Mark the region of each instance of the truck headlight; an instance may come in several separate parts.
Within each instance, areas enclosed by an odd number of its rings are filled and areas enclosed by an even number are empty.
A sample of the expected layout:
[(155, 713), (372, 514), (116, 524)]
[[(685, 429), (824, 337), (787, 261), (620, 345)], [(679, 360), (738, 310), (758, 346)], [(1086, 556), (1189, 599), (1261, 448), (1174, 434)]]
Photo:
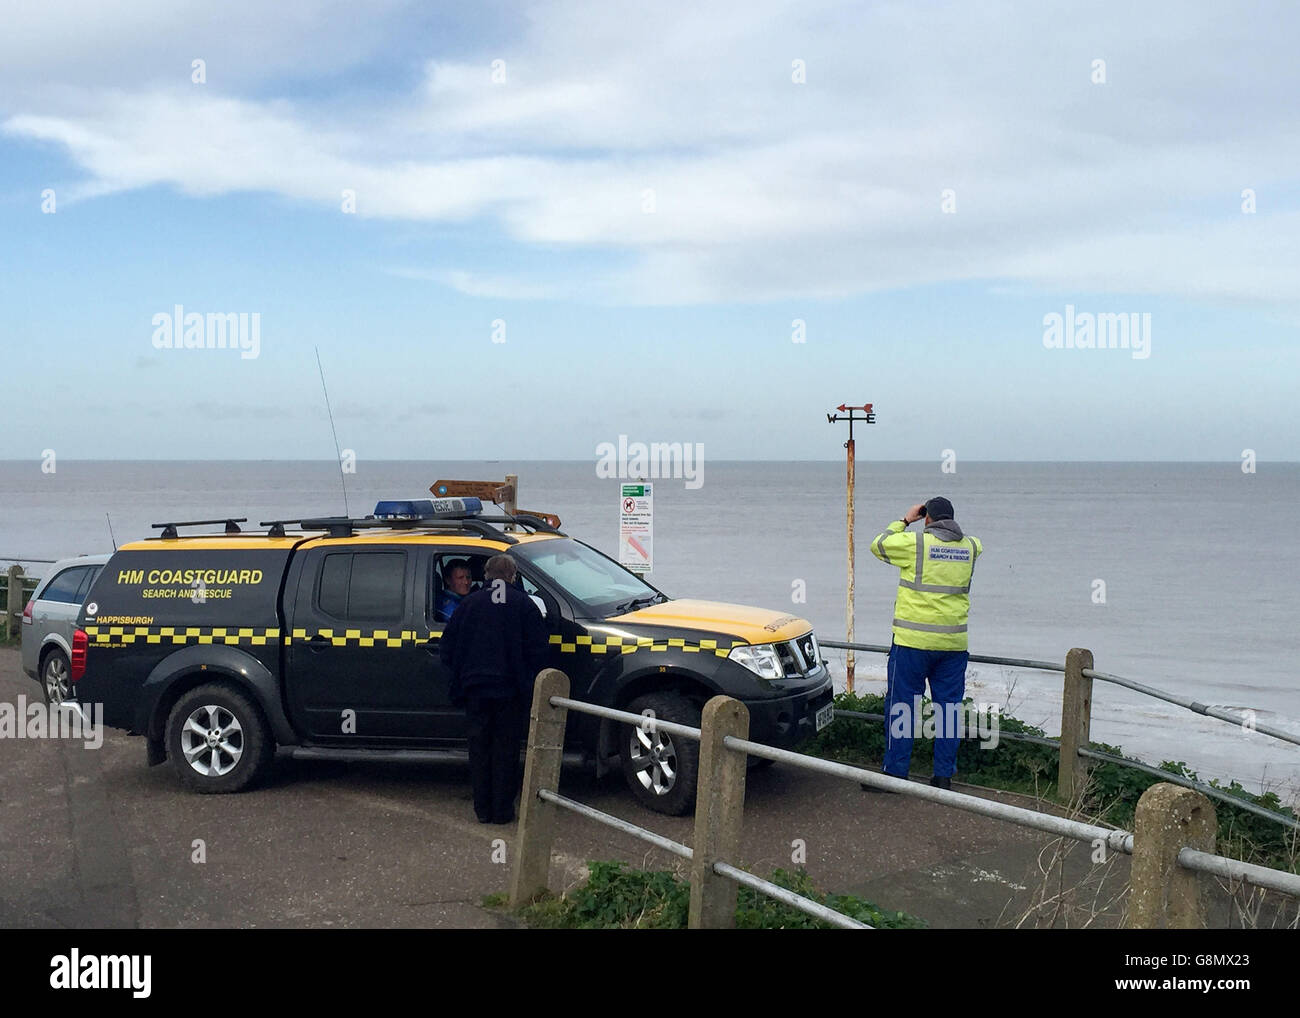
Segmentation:
[(729, 659), (745, 667), (760, 677), (768, 679), (781, 679), (785, 674), (774, 644), (739, 646), (732, 649), (728, 655)]

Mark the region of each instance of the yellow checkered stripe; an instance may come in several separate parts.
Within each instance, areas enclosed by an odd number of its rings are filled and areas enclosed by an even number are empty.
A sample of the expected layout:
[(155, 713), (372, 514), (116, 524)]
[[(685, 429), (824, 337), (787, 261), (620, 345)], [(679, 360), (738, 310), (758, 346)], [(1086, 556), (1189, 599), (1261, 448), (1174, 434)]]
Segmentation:
[(658, 652), (677, 650), (687, 653), (712, 653), (719, 657), (727, 657), (734, 647), (746, 645), (744, 641), (731, 641), (727, 646), (721, 646), (719, 641), (714, 639), (702, 639), (696, 643), (689, 642), (681, 638), (657, 639), (649, 637), (628, 637), (613, 635), (601, 636), (578, 635), (574, 641), (565, 640), (561, 635), (551, 635), (549, 639), (552, 646), (558, 647), (561, 653), (630, 654), (643, 650)]
[(245, 627), (205, 627), (101, 626), (87, 625), (85, 629), (91, 646), (112, 644), (225, 645), (263, 646), (306, 642), (317, 636), (325, 638), (334, 646), (375, 647), (397, 648), (417, 645), (437, 638), (442, 634), (405, 630), (315, 629), (292, 629)]

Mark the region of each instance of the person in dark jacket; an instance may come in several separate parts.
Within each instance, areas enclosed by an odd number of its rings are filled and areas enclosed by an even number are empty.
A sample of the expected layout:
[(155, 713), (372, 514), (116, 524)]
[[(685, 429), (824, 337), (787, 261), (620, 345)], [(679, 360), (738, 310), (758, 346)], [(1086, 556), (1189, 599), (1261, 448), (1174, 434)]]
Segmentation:
[(496, 555), (485, 564), (485, 586), (463, 598), (440, 639), (440, 657), (450, 674), (450, 694), (453, 705), (465, 707), (468, 718), (468, 744), (475, 813), (481, 823), (507, 824), (514, 820), (514, 802), (519, 790), (519, 747), (534, 680), (545, 664), (549, 638), (541, 614), (530, 597), (516, 586), (517, 566), (509, 555)]

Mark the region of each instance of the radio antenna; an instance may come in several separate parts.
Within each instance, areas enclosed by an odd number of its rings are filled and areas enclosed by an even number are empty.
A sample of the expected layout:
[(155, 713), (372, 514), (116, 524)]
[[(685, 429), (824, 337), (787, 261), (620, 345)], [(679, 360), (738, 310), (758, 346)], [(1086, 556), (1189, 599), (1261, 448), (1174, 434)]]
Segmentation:
[(323, 390), (332, 432), (336, 449), (336, 458), (340, 471), (340, 477), (343, 494), (345, 516), (350, 516), (347, 498), (346, 485), (337, 433), (330, 404), (318, 347), (314, 347)]
[(114, 552), (118, 551), (111, 523), (111, 516), (106, 511), (106, 518), (110, 532), (110, 537), (113, 547)]

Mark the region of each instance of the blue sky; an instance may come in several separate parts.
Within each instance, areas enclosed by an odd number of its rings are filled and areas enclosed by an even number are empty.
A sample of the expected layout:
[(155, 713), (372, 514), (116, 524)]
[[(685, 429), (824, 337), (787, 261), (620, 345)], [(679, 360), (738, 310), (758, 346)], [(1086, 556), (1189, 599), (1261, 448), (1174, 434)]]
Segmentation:
[[(320, 347), (342, 444), (362, 458), (592, 458), (600, 441), (702, 442), (710, 459), (838, 459), (842, 439), (823, 415), (838, 402), (874, 402), (881, 418), (859, 454), (888, 459), (1115, 459), (1300, 459), (1294, 397), (1300, 375), (1300, 73), (1290, 48), (1300, 16), (1285, 5), (991, 4), (617, 4), (356, 5), (305, 0), (279, 6), (144, 2), (110, 10), (59, 0), (15, 15), (0, 42), (0, 290), (5, 381), (36, 411), (7, 435), (6, 456), (36, 459), (48, 448), (67, 458), (313, 458), (333, 455), (312, 347)], [(188, 311), (260, 315), (260, 355), (248, 360), (229, 350), (155, 350), (152, 318), (179, 303)], [(1076, 311), (1150, 314), (1150, 352), (1045, 349), (1043, 317)], [(191, 81), (191, 60), (206, 61), (206, 83)], [(344, 188), (356, 192), (356, 213), (341, 211)], [(1243, 190), (1255, 192), (1256, 212), (1242, 212)]]

